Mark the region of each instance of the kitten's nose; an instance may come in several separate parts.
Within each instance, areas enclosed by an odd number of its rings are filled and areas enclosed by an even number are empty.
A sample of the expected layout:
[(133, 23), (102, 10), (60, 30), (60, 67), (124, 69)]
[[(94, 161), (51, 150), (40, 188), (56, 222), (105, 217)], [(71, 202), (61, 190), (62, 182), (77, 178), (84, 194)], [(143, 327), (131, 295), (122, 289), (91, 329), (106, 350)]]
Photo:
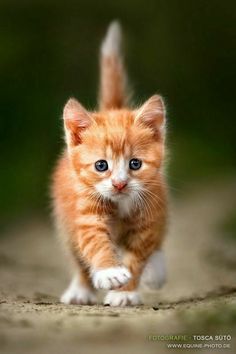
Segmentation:
[(120, 191), (126, 187), (127, 183), (127, 181), (118, 181), (112, 180), (112, 185), (119, 191)]

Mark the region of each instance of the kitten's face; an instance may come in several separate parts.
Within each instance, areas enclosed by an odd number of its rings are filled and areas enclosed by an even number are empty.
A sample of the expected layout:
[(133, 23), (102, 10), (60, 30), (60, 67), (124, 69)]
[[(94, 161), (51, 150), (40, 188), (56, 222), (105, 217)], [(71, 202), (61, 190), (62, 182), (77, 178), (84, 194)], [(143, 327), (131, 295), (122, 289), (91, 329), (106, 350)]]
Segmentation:
[(72, 154), (73, 165), (79, 177), (85, 185), (94, 189), (105, 198), (115, 201), (129, 197), (133, 198), (150, 184), (154, 182), (159, 171), (163, 156), (163, 143), (155, 140), (151, 130), (135, 122), (134, 114), (126, 111), (117, 111), (104, 115), (95, 115), (94, 118), (97, 124), (93, 124), (81, 134), (82, 143), (74, 148)]
[[(83, 128), (80, 132), (79, 139), (73, 138), (74, 142), (69, 150), (73, 165), (79, 180), (87, 189), (88, 194), (101, 196), (114, 202), (125, 201), (129, 199), (134, 201), (151, 186), (158, 182), (157, 178), (160, 173), (160, 169), (163, 158), (164, 145), (162, 135), (158, 129), (154, 130), (149, 124), (145, 124), (139, 119), (137, 119), (138, 111), (119, 110), (103, 113), (89, 114), (91, 120), (86, 128)], [(82, 124), (86, 124), (84, 120)]]

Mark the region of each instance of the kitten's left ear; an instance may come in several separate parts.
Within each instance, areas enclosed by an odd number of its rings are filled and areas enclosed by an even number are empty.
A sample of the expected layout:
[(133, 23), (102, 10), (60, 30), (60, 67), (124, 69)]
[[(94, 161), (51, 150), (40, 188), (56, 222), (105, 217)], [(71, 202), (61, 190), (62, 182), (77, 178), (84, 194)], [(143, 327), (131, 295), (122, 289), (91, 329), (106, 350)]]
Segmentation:
[(140, 108), (135, 111), (135, 121), (137, 122), (141, 122), (145, 125), (151, 128), (154, 132), (156, 136), (159, 136), (164, 137), (165, 133), (166, 112), (163, 100), (160, 95), (154, 95), (145, 102)]

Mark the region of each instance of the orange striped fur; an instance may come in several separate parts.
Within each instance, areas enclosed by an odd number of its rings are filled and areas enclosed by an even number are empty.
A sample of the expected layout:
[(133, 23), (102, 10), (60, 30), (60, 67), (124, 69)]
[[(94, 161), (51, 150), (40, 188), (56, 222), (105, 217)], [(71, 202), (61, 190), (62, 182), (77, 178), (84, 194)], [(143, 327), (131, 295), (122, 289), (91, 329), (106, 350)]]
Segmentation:
[[(63, 116), (67, 146), (55, 169), (52, 188), (55, 215), (57, 222), (65, 232), (65, 237), (71, 254), (77, 265), (77, 275), (83, 290), (97, 288), (117, 289), (125, 294), (137, 290), (142, 272), (151, 254), (161, 248), (166, 226), (167, 206), (165, 181), (162, 173), (165, 151), (164, 143), (165, 125), (165, 110), (162, 98), (157, 95), (153, 96), (139, 108), (132, 110), (125, 107), (125, 83), (123, 66), (118, 49), (112, 47), (112, 41), (118, 40), (119, 29), (117, 24), (113, 23), (103, 44), (101, 56), (101, 73), (100, 112), (88, 112), (76, 99), (70, 99), (65, 107)], [(68, 303), (89, 303), (89, 297), (81, 300), (79, 294), (69, 297)], [(100, 160), (107, 161), (108, 169), (100, 172), (95, 167), (95, 163)], [(136, 170), (131, 169), (129, 164), (132, 159), (141, 160), (141, 167)], [(122, 305), (135, 303), (127, 300)], [(102, 271), (111, 270), (111, 275)]]

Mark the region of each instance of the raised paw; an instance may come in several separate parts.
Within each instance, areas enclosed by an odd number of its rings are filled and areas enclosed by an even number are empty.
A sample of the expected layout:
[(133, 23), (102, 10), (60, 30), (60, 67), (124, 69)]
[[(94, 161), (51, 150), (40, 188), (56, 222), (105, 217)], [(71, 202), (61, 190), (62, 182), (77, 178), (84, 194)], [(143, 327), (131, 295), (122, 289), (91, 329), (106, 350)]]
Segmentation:
[(95, 271), (92, 275), (92, 279), (94, 287), (98, 289), (111, 289), (120, 287), (125, 284), (129, 281), (131, 277), (130, 273), (126, 267), (121, 266), (119, 267), (112, 267), (100, 270)]
[(132, 306), (139, 305), (141, 304), (141, 300), (138, 293), (135, 291), (119, 291), (111, 290), (113, 291), (109, 291), (104, 300), (104, 305), (108, 306)]
[(94, 293), (88, 288), (85, 287), (78, 284), (74, 281), (72, 281), (70, 285), (62, 295), (60, 299), (61, 302), (65, 304), (89, 305), (92, 305), (96, 303), (96, 297)]

